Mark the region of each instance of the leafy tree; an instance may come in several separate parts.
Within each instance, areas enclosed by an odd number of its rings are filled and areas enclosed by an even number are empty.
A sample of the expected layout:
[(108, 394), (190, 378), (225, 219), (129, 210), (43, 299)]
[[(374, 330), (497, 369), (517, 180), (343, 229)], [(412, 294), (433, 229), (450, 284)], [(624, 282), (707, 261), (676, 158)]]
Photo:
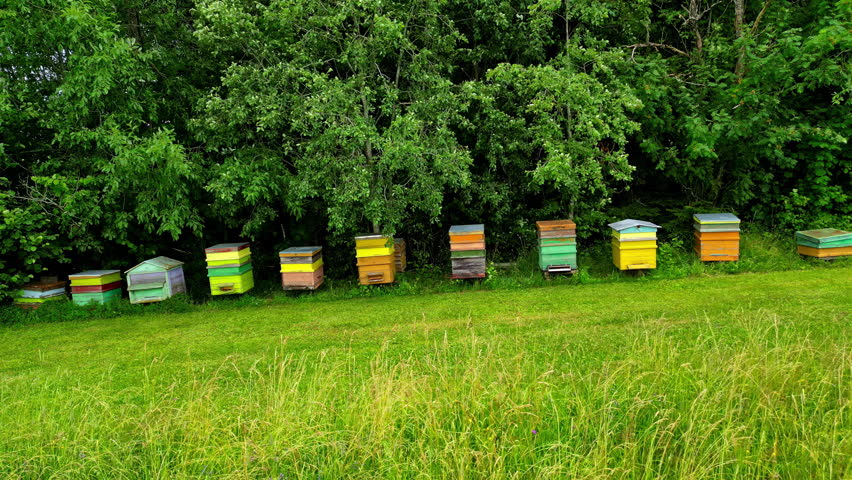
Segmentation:
[(358, 2), (305, 0), (301, 1), (273, 1), (267, 4), (209, 1), (199, 4), (196, 37), (214, 55), (229, 58), (246, 53), (226, 70), (221, 86), (213, 89), (203, 103), (201, 115), (195, 119), (196, 133), (212, 154), (220, 159), (208, 188), (216, 197), (216, 208), (227, 213), (236, 225), (246, 211), (252, 212), (242, 231), (247, 235), (262, 230), (282, 207), (299, 218), (311, 202), (323, 202), (331, 230), (346, 233), (369, 227), (391, 233), (402, 225), (407, 211), (424, 211), (434, 220), (440, 214), (445, 188), (467, 184), (469, 156), (458, 144), (449, 124), (462, 112), (458, 96), (448, 77), (458, 36), (437, 2)]

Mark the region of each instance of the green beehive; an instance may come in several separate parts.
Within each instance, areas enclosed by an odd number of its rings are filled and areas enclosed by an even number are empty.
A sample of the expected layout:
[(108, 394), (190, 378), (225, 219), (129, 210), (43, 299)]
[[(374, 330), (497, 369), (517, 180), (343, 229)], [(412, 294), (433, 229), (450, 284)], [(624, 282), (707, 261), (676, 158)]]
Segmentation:
[(147, 260), (126, 271), (127, 288), (131, 304), (160, 302), (178, 293), (182, 293), (186, 291), (182, 262), (161, 256)]
[(576, 224), (571, 220), (536, 221), (537, 234), (539, 243), (539, 267), (546, 274), (573, 274), (578, 268), (577, 257)]

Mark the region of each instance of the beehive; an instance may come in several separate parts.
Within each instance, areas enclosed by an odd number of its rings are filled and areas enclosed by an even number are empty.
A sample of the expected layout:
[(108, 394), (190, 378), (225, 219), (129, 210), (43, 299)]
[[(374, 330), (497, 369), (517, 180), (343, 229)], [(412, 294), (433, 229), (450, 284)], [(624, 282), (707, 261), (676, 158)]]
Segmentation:
[(400, 273), (405, 271), (407, 263), (406, 256), (406, 244), (404, 239), (400, 238), (395, 238), (394, 241), (395, 258), (395, 262), (396, 272)]
[(321, 286), (324, 280), (324, 265), (322, 257), (322, 248), (318, 246), (308, 246), (304, 247), (292, 247), (279, 252), (282, 286), (283, 290), (313, 290)]
[(119, 299), (121, 296), (121, 279), (119, 270), (93, 270), (69, 275), (71, 286), (72, 299), (75, 304), (104, 303)]
[(33, 282), (23, 285), (20, 290), (16, 293), (12, 303), (21, 309), (34, 309), (38, 308), (47, 302), (58, 301), (67, 299), (66, 294), (66, 288), (67, 282), (63, 281), (52, 281), (48, 282)]
[(472, 224), (470, 225), (456, 225), (451, 227), (449, 231), (451, 256), (452, 272), (451, 279), (469, 279), (484, 278), (486, 274), (486, 258), (484, 224)]
[(207, 274), (209, 281), (212, 295), (219, 295), (240, 294), (250, 290), (254, 286), (250, 244), (246, 242), (239, 242), (214, 245), (205, 249), (205, 253), (207, 264)]
[(539, 247), (539, 265), (542, 271), (548, 274), (562, 273), (571, 274), (578, 269), (577, 259), (576, 226), (572, 220), (536, 221), (537, 234)]
[(391, 237), (379, 234), (363, 234), (355, 237), (357, 266), (359, 275), (359, 281), (361, 285), (389, 284), (395, 281), (396, 266), (394, 241)]
[(820, 229), (796, 232), (797, 247), (798, 253), (802, 255), (826, 259), (831, 259), (844, 256), (852, 256), (852, 232), (831, 228)]
[(186, 292), (185, 280), (182, 265), (184, 263), (167, 257), (162, 256), (144, 261), (125, 272), (130, 303), (134, 304), (160, 302), (176, 294)]
[(609, 225), (612, 230), (612, 239), (613, 263), (621, 270), (633, 270), (652, 269), (656, 268), (657, 239), (656, 231), (661, 227), (655, 224), (639, 220), (627, 219)]
[(702, 261), (737, 261), (739, 257), (740, 235), (740, 219), (729, 213), (712, 213), (710, 214), (697, 214), (693, 215), (694, 223), (695, 250)]

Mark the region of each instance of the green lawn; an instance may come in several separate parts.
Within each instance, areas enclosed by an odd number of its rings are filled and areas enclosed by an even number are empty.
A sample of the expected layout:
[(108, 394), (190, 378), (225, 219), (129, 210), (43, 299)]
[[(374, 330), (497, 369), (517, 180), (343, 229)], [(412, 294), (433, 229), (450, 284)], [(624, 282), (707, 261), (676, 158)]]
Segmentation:
[(850, 478), (852, 469), (852, 266), (839, 268), (645, 281), (289, 303), (230, 309), (200, 306), (187, 313), (140, 315), (88, 321), (0, 326), (0, 475), (4, 478), (576, 478)]

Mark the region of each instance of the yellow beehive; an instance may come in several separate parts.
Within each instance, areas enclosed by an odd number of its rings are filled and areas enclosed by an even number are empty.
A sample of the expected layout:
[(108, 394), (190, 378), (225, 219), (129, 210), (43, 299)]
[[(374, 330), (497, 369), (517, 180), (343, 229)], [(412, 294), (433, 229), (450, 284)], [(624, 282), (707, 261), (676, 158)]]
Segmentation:
[(612, 235), (613, 264), (620, 270), (631, 270), (652, 269), (656, 268), (657, 241), (656, 232), (659, 226), (649, 222), (629, 219), (613, 223), (609, 225), (613, 230)]
[(355, 236), (357, 266), (359, 273), (359, 282), (363, 285), (386, 284), (395, 282), (395, 251), (393, 238), (379, 234), (367, 234)]

